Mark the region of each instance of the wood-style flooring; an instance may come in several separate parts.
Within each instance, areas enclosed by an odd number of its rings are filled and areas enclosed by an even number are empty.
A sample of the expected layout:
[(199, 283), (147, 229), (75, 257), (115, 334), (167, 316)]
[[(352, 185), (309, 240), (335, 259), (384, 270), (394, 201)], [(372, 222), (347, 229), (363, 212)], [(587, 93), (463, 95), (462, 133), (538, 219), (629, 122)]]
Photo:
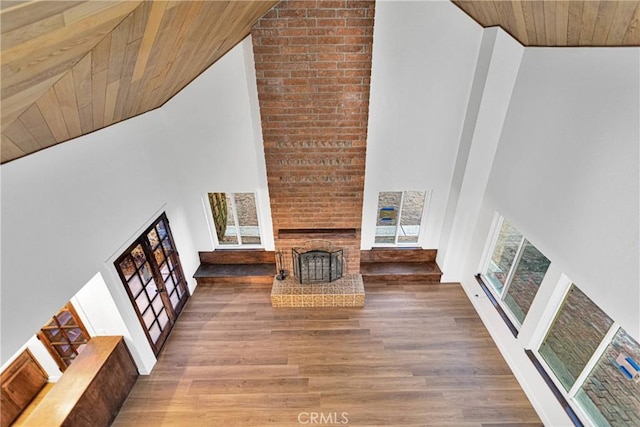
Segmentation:
[(269, 285), (199, 286), (178, 321), (151, 375), (140, 377), (115, 421), (114, 426), (270, 426), (333, 425), (363, 426), (524, 427), (542, 426), (541, 422), (496, 347), (460, 286), (456, 284), (430, 285), (390, 285), (382, 282), (366, 284), (366, 304), (364, 308), (271, 308)]

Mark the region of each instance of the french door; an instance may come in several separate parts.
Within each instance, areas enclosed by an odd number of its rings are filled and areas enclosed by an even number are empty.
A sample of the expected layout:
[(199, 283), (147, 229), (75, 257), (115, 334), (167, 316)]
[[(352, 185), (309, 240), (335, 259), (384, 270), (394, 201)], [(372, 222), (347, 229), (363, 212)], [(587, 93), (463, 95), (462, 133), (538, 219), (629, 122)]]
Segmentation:
[(115, 266), (156, 356), (158, 355), (189, 296), (187, 286), (166, 216), (164, 212), (115, 262)]

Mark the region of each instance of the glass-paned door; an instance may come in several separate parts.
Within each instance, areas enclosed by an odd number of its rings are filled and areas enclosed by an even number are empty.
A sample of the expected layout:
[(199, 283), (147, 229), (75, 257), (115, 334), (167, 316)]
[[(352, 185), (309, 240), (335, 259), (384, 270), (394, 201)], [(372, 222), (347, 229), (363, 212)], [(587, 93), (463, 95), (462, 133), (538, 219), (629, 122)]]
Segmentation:
[(208, 193), (208, 197), (217, 238), (218, 244), (222, 246), (257, 245), (261, 245), (261, 236), (257, 212), (256, 198), (254, 193)]
[(162, 214), (128, 249), (125, 253), (118, 258), (115, 263), (116, 268), (130, 298), (155, 354), (159, 354), (177, 317), (186, 303), (188, 296), (187, 286), (166, 216)]

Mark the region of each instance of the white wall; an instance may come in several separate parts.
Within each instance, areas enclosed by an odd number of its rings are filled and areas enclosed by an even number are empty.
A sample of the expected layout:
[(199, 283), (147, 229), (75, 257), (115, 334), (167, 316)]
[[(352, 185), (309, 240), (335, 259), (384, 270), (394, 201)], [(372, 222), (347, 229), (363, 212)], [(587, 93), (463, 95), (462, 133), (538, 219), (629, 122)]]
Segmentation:
[[(100, 273), (89, 280), (71, 300), (73, 306), (90, 336), (107, 335), (124, 335), (129, 347), (132, 347), (132, 339)], [(56, 382), (62, 374), (56, 362), (51, 356), (48, 351), (35, 334), (0, 367), (0, 371), (4, 371), (21, 352), (28, 348), (47, 374), (49, 382)]]
[(495, 27), (484, 29), (482, 44), (478, 64), (475, 80), (472, 99), (476, 96), (480, 98), (477, 102), (469, 102), (465, 124), (451, 187), (441, 241), (438, 250), (437, 262), (443, 271), (442, 280), (446, 282), (459, 282), (468, 253), (472, 234), (479, 216), (483, 195), (487, 186), (493, 161), (497, 148), (524, 51), (524, 47), (500, 28)]
[(249, 37), (228, 53), (211, 68), (197, 78), (161, 109), (166, 122), (168, 136), (174, 143), (170, 145), (175, 166), (179, 172), (176, 178), (182, 191), (183, 204), (196, 248), (201, 251), (214, 250), (207, 222), (209, 212), (204, 212), (202, 198), (209, 192), (257, 192), (260, 224), (263, 231), (263, 247), (273, 250), (274, 244), (261, 128), (251, 39)]
[[(212, 249), (200, 196), (208, 191), (259, 191), (260, 197), (266, 197), (266, 176), (257, 145), (252, 112), (257, 104), (256, 92), (251, 92), (245, 76), (253, 66), (244, 62), (243, 47), (239, 45), (161, 108), (118, 124), (0, 166), (2, 193), (2, 311), (2, 362), (7, 361), (55, 312), (78, 292), (96, 273), (100, 272), (131, 335), (132, 353), (142, 373), (148, 372), (156, 361), (129, 300), (113, 266), (113, 260), (164, 210), (167, 214), (191, 290), (196, 286), (191, 277), (198, 265), (197, 251)], [(262, 211), (263, 217), (271, 217), (267, 202)]]
[(10, 357), (0, 366), (0, 372), (4, 372), (9, 366), (21, 353), (27, 349), (29, 350), (48, 376), (48, 382), (56, 382), (62, 374), (57, 364), (45, 347), (37, 337), (38, 336), (34, 335), (24, 344)]
[(362, 233), (362, 249), (369, 249), (374, 243), (378, 192), (382, 191), (405, 190), (433, 190), (423, 239), (419, 243), (424, 247), (435, 248), (438, 244), (440, 230), (446, 207), (449, 189), (482, 35), (482, 28), (450, 2), (414, 2), (380, 1), (376, 4), (373, 52)]
[[(166, 149), (161, 142), (163, 134), (156, 111), (0, 166), (2, 181), (2, 360), (6, 360), (104, 266), (107, 258), (166, 202), (169, 218), (175, 206), (170, 185), (155, 170), (165, 165)], [(130, 305), (122, 284), (111, 288), (114, 298)], [(131, 349), (149, 359), (149, 351), (142, 346)], [(131, 307), (128, 320), (138, 322)]]
[(120, 335), (124, 336), (128, 344), (132, 339), (127, 327), (117, 307), (101, 274), (97, 273), (78, 292), (71, 300), (73, 306), (88, 332), (91, 336)]
[(486, 203), (506, 217), (553, 262), (561, 265), (564, 272), (599, 306), (617, 320), (636, 338), (640, 338), (640, 276), (639, 252), (640, 154), (639, 109), (640, 79), (639, 66), (640, 48), (624, 49), (527, 49), (495, 160), (485, 199)]
[[(461, 276), (463, 285), (485, 324), (546, 425), (572, 425), (524, 353), (524, 349), (536, 346), (542, 329), (548, 325), (561, 287), (566, 285), (566, 277), (573, 281), (596, 303), (636, 339), (640, 338), (639, 234), (640, 200), (639, 140), (640, 48), (597, 49), (591, 48), (526, 48), (495, 156), (492, 162), (489, 180), (483, 197)], [(549, 258), (552, 262), (518, 337), (514, 338), (488, 300), (483, 297), (473, 276), (477, 273), (496, 210), (501, 213)], [(477, 156), (470, 159), (471, 167), (477, 167), (480, 162)]]

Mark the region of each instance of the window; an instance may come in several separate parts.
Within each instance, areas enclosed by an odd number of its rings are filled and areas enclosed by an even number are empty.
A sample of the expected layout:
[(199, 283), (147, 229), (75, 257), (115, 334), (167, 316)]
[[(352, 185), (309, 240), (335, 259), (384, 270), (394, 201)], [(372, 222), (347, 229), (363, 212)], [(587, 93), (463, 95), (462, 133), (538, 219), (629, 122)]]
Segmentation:
[(617, 361), (620, 357), (632, 366), (640, 361), (640, 345), (621, 328), (620, 328), (576, 394), (576, 398), (583, 409), (597, 426), (640, 426), (640, 384), (631, 378), (631, 373), (620, 367)]
[(506, 305), (521, 324), (522, 324), (540, 285), (550, 265), (550, 261), (528, 241), (524, 239), (521, 255), (519, 261), (511, 278), (505, 294), (504, 300)]
[(489, 265), (485, 274), (490, 283), (498, 293), (501, 293), (506, 283), (507, 278), (516, 257), (517, 252), (523, 241), (523, 236), (507, 221), (504, 219), (496, 240)]
[(217, 239), (218, 244), (222, 246), (227, 245), (261, 245), (261, 236), (257, 213), (256, 198), (254, 193), (208, 193), (208, 198)]
[(550, 261), (509, 222), (501, 218), (498, 224), (498, 232), (493, 241), (491, 254), (482, 276), (491, 286), (501, 305), (506, 306), (506, 311), (517, 324), (522, 325), (542, 281), (550, 265)]
[(89, 335), (70, 302), (57, 312), (46, 325), (42, 327), (37, 336), (42, 342), (58, 365), (60, 369), (63, 373), (81, 351), (90, 339)]
[(427, 194), (425, 191), (398, 191), (394, 192), (380, 192), (378, 199), (378, 210), (374, 243), (378, 244), (394, 245), (399, 244), (413, 244), (418, 243), (422, 218)]
[(571, 285), (568, 293), (539, 349), (540, 354), (566, 391), (570, 390), (614, 322), (575, 285)]
[(543, 369), (551, 374), (553, 382), (560, 384), (559, 391), (587, 424), (593, 426), (640, 426), (640, 345), (577, 287), (572, 283), (555, 317), (542, 341), (538, 347), (537, 352), (544, 362)]

